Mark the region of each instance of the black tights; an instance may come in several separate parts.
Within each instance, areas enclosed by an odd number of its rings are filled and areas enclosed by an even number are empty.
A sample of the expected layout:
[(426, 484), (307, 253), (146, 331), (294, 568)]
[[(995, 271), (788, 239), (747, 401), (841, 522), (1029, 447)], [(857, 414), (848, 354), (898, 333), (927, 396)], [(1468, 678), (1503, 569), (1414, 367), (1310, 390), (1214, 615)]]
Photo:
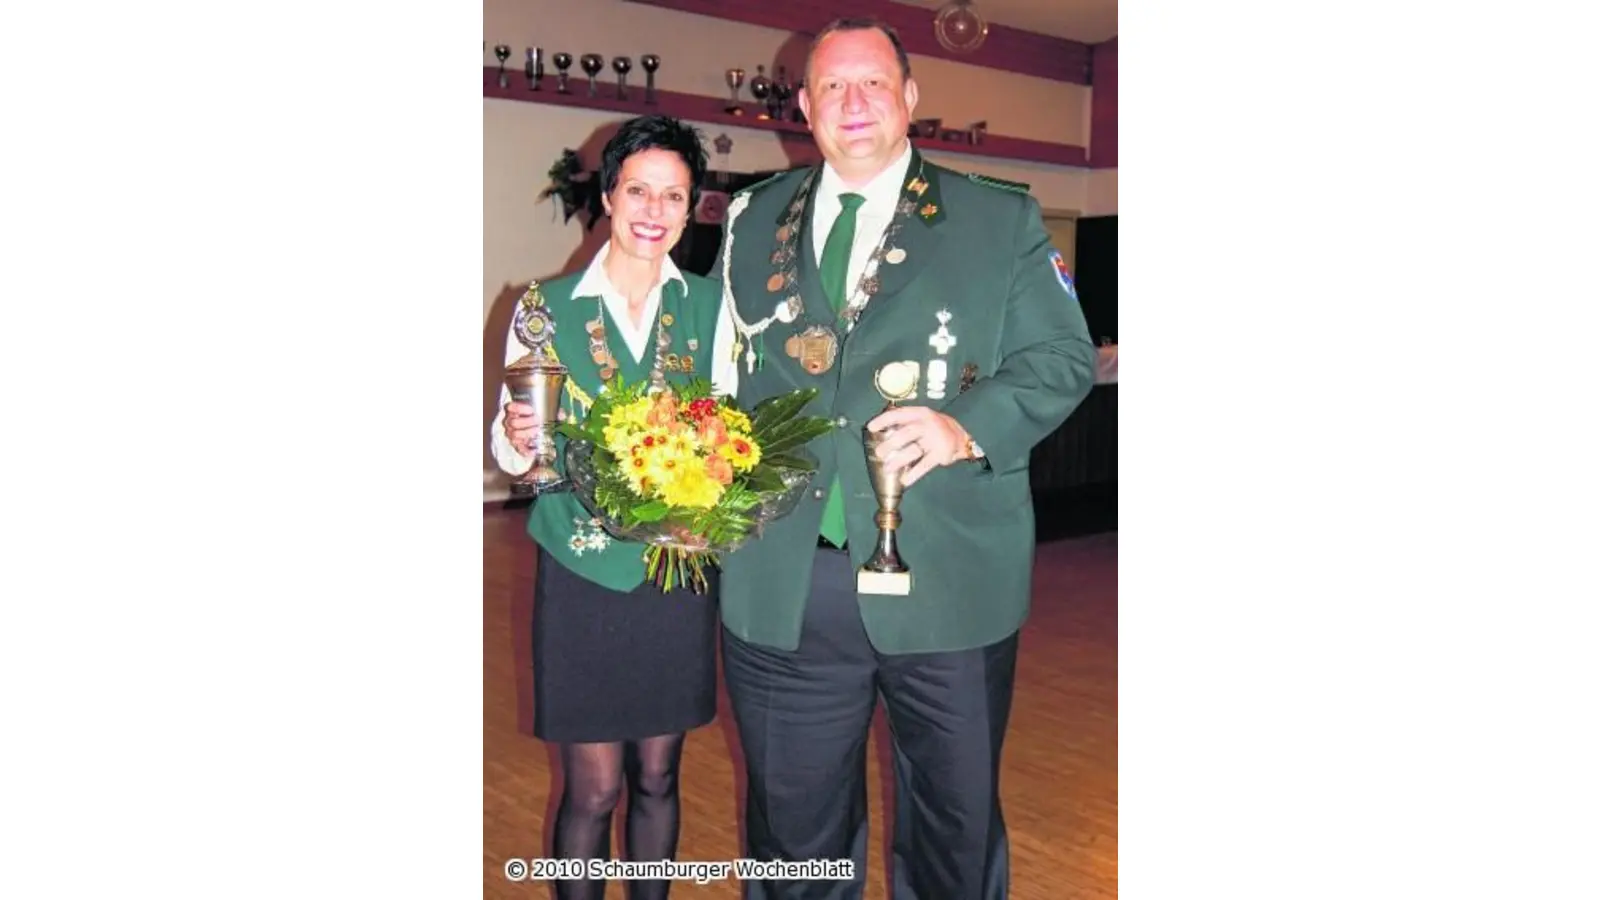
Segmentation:
[[(612, 814), (621, 796), (625, 774), (630, 795), (625, 820), (626, 860), (643, 862), (674, 859), (679, 833), (679, 801), (677, 779), (684, 734), (655, 736), (635, 742), (560, 745), (565, 784), (557, 813), (553, 839), (553, 856), (564, 859), (609, 859)], [(597, 900), (604, 897), (606, 881), (559, 880), (555, 883), (557, 900)], [(663, 900), (667, 897), (668, 881), (626, 881), (629, 900)]]

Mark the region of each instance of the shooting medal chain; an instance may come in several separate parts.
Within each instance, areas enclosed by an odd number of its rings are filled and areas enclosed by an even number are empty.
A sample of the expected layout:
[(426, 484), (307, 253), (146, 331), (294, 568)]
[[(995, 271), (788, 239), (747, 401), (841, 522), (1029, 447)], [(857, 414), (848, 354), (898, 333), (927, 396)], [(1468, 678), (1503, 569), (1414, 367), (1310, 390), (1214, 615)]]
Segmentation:
[[(775, 304), (773, 313), (753, 325), (747, 323), (739, 316), (731, 288), (731, 268), (734, 222), (748, 204), (749, 194), (738, 195), (728, 209), (727, 244), (723, 252), (723, 283), (724, 303), (741, 339), (735, 343), (734, 353), (736, 360), (743, 344), (749, 344), (744, 354), (748, 373), (753, 373), (763, 353), (760, 344), (754, 340), (775, 322), (787, 324), (797, 321), (804, 312), (804, 304), (796, 285), (800, 221), (819, 170), (813, 169), (801, 184), (776, 235), (778, 243), (770, 262), (779, 269), (765, 283), (770, 293), (788, 293)], [(903, 249), (886, 249), (915, 210), (915, 201), (903, 195), (897, 204), (893, 218), (874, 248), (840, 317), (847, 334), (853, 329), (863, 309), (882, 285), (876, 271), (883, 260), (896, 264), (906, 258)], [(831, 341), (833, 351), (825, 354), (825, 364), (806, 367), (813, 375), (830, 368), (837, 349), (836, 338)], [(827, 331), (832, 338), (832, 330), (822, 326), (814, 326), (797, 336), (803, 343), (813, 332)], [(909, 185), (922, 184), (921, 166)]]
[[(617, 362), (610, 348), (604, 320), (604, 297), (596, 297), (596, 318), (586, 323), (591, 358), (598, 368), (602, 386), (616, 376)], [(673, 324), (673, 317), (665, 311), (665, 290), (658, 305), (656, 320), (655, 356), (650, 373), (648, 393), (658, 393), (666, 389), (664, 374), (666, 351), (670, 348), (671, 339), (667, 329)], [(577, 415), (586, 415), (594, 400), (570, 378), (566, 382), (566, 387), (578, 409), (572, 411)]]

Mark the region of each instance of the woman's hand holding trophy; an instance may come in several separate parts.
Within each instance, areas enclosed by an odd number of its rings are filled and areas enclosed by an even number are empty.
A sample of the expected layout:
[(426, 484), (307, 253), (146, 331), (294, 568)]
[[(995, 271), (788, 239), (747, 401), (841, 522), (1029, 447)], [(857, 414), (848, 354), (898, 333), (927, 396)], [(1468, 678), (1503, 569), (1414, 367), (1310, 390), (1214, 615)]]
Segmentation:
[(533, 457), (533, 464), (527, 472), (513, 479), (510, 490), (514, 496), (536, 495), (564, 489), (570, 485), (554, 466), (556, 454), (554, 432), (560, 417), (560, 400), (568, 370), (554, 357), (550, 346), (555, 327), (536, 285), (520, 299), (513, 321), (513, 332), (529, 352), (505, 369), (504, 380), (513, 401), (505, 409), (504, 426), (507, 437), (519, 454)]

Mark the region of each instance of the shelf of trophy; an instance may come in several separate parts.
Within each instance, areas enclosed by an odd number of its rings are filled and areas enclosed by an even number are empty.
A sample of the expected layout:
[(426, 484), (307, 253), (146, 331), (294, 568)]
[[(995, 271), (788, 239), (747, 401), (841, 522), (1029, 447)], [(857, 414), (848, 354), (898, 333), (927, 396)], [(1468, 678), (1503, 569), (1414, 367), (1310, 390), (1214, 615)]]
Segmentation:
[[(716, 97), (649, 88), (637, 78), (628, 79), (625, 90), (614, 74), (607, 78), (597, 77), (592, 83), (586, 73), (568, 73), (566, 91), (559, 90), (556, 74), (533, 79), (518, 68), (483, 67), (483, 97), (638, 115), (657, 113), (702, 123), (770, 131), (784, 135), (809, 136), (807, 125), (793, 120), (794, 104), (780, 118), (772, 116), (763, 105), (748, 98), (735, 105), (731, 97)], [(944, 128), (939, 119), (920, 119), (912, 125), (913, 142), (920, 150), (1017, 160), (1072, 167), (1087, 167), (1087, 153), (1084, 147), (990, 134), (979, 124), (959, 129)]]

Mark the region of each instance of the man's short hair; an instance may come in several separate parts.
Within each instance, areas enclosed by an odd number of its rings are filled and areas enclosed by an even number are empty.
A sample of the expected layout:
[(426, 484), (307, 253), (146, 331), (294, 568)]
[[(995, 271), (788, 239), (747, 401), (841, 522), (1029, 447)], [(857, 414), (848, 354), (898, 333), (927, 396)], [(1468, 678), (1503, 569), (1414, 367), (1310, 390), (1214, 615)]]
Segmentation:
[(809, 84), (809, 74), (810, 62), (821, 42), (828, 36), (834, 33), (844, 31), (877, 30), (887, 38), (894, 48), (900, 67), (903, 82), (911, 78), (911, 68), (908, 56), (903, 44), (894, 28), (876, 17), (845, 17), (835, 19), (818, 32), (811, 43), (807, 57), (807, 78)]

